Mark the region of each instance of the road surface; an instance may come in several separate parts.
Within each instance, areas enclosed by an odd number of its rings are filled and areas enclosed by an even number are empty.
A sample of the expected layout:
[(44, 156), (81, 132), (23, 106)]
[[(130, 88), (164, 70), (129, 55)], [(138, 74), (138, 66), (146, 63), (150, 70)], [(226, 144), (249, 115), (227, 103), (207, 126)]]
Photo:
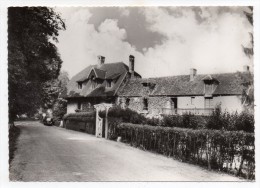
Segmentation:
[(11, 164), (10, 171), (10, 181), (55, 181), (116, 181), (242, 181), (239, 178), (222, 173), (212, 172), (197, 166), (177, 161), (167, 157), (131, 147), (126, 144), (94, 137), (95, 136), (83, 133), (52, 126), (52, 127), (45, 126), (38, 122), (30, 121), (25, 122), (16, 122), (16, 124), (21, 130), (21, 134), (18, 140), (17, 148), (14, 159)]

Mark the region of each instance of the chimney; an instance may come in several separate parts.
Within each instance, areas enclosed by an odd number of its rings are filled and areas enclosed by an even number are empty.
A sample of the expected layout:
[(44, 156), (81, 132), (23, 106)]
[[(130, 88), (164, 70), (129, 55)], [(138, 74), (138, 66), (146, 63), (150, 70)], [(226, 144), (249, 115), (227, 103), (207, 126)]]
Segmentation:
[(98, 57), (98, 67), (101, 67), (105, 62), (105, 57), (100, 55), (96, 57)]
[(132, 55), (130, 55), (129, 58), (129, 73), (131, 74), (131, 78), (134, 78), (134, 65), (135, 57)]
[(194, 81), (195, 76), (196, 78), (197, 70), (193, 68), (192, 68), (190, 70), (190, 81)]
[(243, 71), (247, 73), (251, 72), (250, 71), (250, 67), (246, 65), (244, 66), (243, 67)]

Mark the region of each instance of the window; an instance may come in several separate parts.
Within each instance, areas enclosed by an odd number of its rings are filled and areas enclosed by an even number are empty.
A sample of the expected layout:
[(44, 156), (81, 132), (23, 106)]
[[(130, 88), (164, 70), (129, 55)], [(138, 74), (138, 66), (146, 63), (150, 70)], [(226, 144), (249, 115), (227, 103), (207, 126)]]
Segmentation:
[(149, 99), (145, 98), (143, 100), (143, 110), (148, 110), (148, 100)]
[(211, 97), (206, 97), (205, 100), (205, 108), (213, 108), (213, 98)]
[(91, 82), (91, 88), (94, 89), (96, 88), (96, 84), (95, 80), (92, 79)]
[(77, 104), (77, 109), (81, 110), (82, 108), (82, 104), (79, 100)]
[(213, 91), (213, 84), (205, 84), (205, 93), (212, 93)]
[(83, 86), (82, 82), (78, 82), (78, 89), (82, 89), (82, 84)]
[(130, 103), (130, 99), (128, 97), (126, 100), (126, 107), (128, 107)]
[(106, 82), (106, 86), (107, 88), (111, 88), (112, 86), (111, 80), (107, 80)]
[(194, 105), (195, 97), (191, 97), (191, 105)]

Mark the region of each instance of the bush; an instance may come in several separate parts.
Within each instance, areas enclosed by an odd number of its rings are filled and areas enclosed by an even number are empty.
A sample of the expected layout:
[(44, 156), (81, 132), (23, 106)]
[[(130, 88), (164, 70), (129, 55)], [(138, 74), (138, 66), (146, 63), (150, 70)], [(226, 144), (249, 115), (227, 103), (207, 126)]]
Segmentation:
[(209, 129), (224, 130), (233, 131), (237, 131), (254, 132), (254, 115), (246, 112), (243, 112), (239, 114), (237, 112), (232, 114), (228, 112), (222, 112), (220, 108), (218, 108), (213, 111), (213, 112), (209, 117), (207, 123), (206, 122), (206, 127)]
[(79, 112), (77, 113), (73, 113), (67, 114), (63, 117), (64, 121), (68, 120), (81, 121), (95, 121), (95, 112)]
[(53, 115), (54, 122), (60, 122), (65, 114), (67, 113), (67, 101), (63, 99), (58, 99), (55, 103), (53, 107), (53, 111), (52, 115)]
[(162, 121), (160, 125), (164, 127), (172, 127), (189, 128), (196, 129), (205, 128), (206, 124), (208, 118), (205, 116), (201, 116), (190, 114), (186, 114), (182, 115), (164, 115)]
[(203, 129), (197, 130), (172, 127), (153, 126), (127, 123), (122, 123), (116, 127), (116, 135), (122, 137), (122, 141), (128, 143), (133, 146), (152, 151), (184, 161), (201, 165), (206, 166), (210, 169), (214, 169), (224, 171), (248, 178), (249, 179), (254, 179), (255, 154), (254, 151), (254, 134), (240, 131), (227, 131)]
[[(139, 124), (145, 124), (147, 120), (144, 116), (138, 113), (137, 112), (127, 108), (128, 109), (123, 109), (118, 106), (113, 106), (115, 107), (110, 108), (108, 112), (108, 117), (118, 118), (122, 120), (122, 122), (134, 123)], [(105, 118), (105, 111), (102, 111), (99, 113), (100, 117)]]

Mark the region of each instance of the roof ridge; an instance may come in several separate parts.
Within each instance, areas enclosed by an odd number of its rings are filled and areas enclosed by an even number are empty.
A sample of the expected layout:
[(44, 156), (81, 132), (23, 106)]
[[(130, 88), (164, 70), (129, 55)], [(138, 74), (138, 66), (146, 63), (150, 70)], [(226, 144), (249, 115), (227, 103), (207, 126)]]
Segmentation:
[[(185, 76), (189, 76), (189, 74), (180, 74), (182, 75), (177, 75), (167, 76), (155, 77), (141, 78), (142, 79), (150, 79), (163, 78), (167, 78), (178, 77)], [(198, 74), (195, 76), (206, 76), (211, 75), (209, 76), (220, 75), (224, 75), (237, 74), (238, 72), (231, 72), (227, 73), (221, 73), (207, 74)], [(240, 72), (240, 73), (244, 73), (242, 72)]]

